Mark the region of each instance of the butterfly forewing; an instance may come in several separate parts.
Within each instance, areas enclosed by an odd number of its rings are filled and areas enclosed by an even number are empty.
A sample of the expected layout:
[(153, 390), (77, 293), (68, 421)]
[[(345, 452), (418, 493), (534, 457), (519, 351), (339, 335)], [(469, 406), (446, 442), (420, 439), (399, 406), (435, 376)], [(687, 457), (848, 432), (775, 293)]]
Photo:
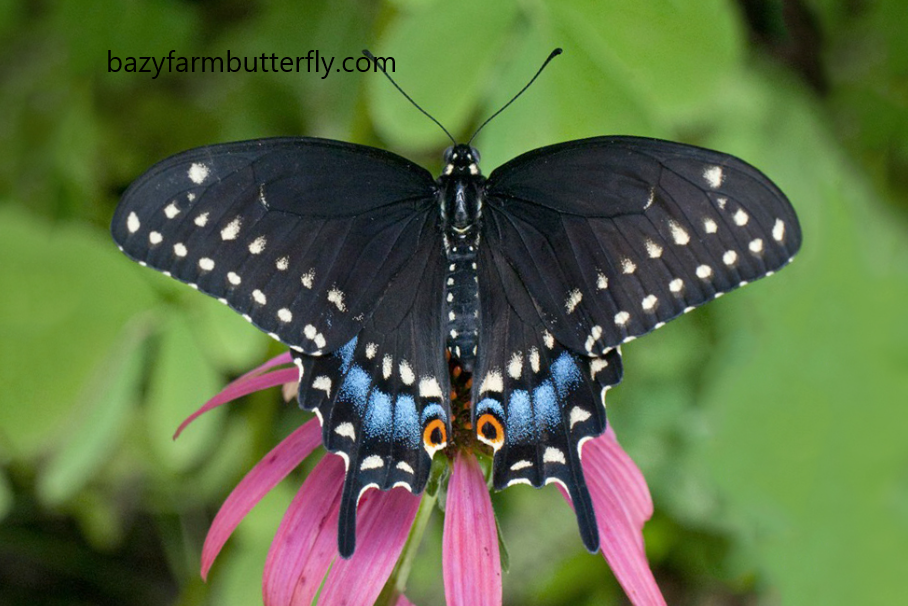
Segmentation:
[(129, 187), (112, 221), (112, 236), (128, 255), (224, 301), (264, 331), (299, 350), (311, 353), (336, 350), (354, 336), (374, 308), (375, 301), (408, 259), (425, 226), (424, 216), (434, 201), (434, 182), (427, 171), (397, 156), (371, 148), (315, 139), (269, 139), (199, 148), (166, 159)]
[(800, 230), (796, 216), (785, 196), (761, 172), (731, 156), (695, 147), (643, 138), (607, 137), (565, 143), (524, 154), (493, 172), (488, 182), (484, 232), (487, 244), (501, 250), (530, 292), (548, 329), (573, 351), (600, 354), (730, 290), (771, 273), (786, 264), (800, 247)]

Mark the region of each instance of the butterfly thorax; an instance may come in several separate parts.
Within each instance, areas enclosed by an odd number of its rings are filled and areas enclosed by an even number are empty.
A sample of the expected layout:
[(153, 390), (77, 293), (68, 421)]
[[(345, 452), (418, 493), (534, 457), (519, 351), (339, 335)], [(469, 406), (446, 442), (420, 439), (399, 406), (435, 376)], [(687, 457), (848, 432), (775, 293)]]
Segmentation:
[(445, 286), (445, 316), (447, 320), (447, 343), (450, 350), (467, 372), (471, 372), (476, 352), (478, 329), (478, 284), (476, 260), (479, 242), (479, 230), (485, 181), (478, 168), (479, 154), (475, 149), (467, 145), (456, 145), (445, 151), (445, 167), (438, 181), (438, 201), (441, 215), (447, 263)]

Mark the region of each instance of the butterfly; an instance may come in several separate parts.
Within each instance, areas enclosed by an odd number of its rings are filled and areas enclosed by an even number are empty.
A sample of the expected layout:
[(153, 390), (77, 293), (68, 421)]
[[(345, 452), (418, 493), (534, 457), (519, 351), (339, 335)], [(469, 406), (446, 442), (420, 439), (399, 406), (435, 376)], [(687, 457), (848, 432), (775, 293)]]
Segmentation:
[(112, 219), (112, 237), (126, 255), (214, 297), (290, 349), (299, 371), (298, 403), (321, 420), (324, 446), (345, 459), (346, 473), (339, 519), (338, 548), (344, 558), (355, 552), (356, 504), (366, 489), (402, 486), (417, 494), (426, 488), (434, 455), (454, 444), (447, 351), (472, 378), (469, 427), (477, 440), (492, 449), (494, 486), (561, 484), (572, 500), (584, 546), (596, 552), (600, 534), (580, 463), (582, 444), (606, 430), (605, 392), (623, 378), (620, 345), (649, 332), (696, 307), (785, 266), (801, 246), (799, 219), (784, 194), (760, 171), (734, 156), (688, 145), (641, 137), (611, 136), (570, 141), (527, 152), (482, 176), (479, 152), (469, 144), (456, 144), (445, 150), (442, 174), (435, 179), (427, 170), (393, 153), (370, 147), (317, 138), (273, 138), (206, 146), (180, 153), (157, 163), (127, 189)]

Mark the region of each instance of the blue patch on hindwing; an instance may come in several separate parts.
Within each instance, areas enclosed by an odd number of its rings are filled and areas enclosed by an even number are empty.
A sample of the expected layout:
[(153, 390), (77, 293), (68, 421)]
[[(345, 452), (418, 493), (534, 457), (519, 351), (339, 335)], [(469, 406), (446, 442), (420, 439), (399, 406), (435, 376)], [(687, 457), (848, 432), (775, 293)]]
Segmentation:
[(494, 413), (498, 418), (504, 420), (505, 416), (504, 411), (500, 402), (494, 399), (486, 397), (476, 404), (477, 417), (488, 412)]
[(416, 408), (415, 398), (407, 394), (402, 394), (397, 397), (394, 414), (394, 430), (395, 442), (404, 442), (408, 448), (417, 448), (420, 443), (420, 431), (419, 418)]
[(581, 382), (581, 375), (580, 370), (572, 356), (565, 351), (552, 363), (550, 371), (560, 398), (565, 398), (571, 389)]
[(371, 438), (375, 438), (379, 437), (388, 440), (393, 434), (393, 429), (392, 425), (393, 419), (392, 403), (391, 398), (388, 394), (376, 389), (369, 394), (369, 404), (364, 421), (364, 429), (365, 435)]
[(508, 404), (507, 427), (506, 435), (509, 440), (516, 442), (526, 442), (534, 440), (535, 436), (535, 421), (533, 415), (533, 408), (530, 399), (529, 393), (525, 390), (515, 390), (511, 392)]
[(341, 370), (343, 373), (347, 373), (352, 362), (356, 346), (359, 338), (355, 336), (350, 341), (335, 352), (336, 357), (341, 358), (342, 362)]
[(371, 377), (361, 366), (354, 364), (350, 369), (345, 378), (339, 391), (338, 397), (343, 400), (352, 402), (358, 415), (364, 415), (367, 407), (367, 398), (371, 381)]
[(438, 418), (447, 423), (447, 416), (444, 409), (441, 405), (434, 403), (427, 405), (422, 411), (421, 416), (421, 421), (422, 425), (426, 424), (428, 420)]

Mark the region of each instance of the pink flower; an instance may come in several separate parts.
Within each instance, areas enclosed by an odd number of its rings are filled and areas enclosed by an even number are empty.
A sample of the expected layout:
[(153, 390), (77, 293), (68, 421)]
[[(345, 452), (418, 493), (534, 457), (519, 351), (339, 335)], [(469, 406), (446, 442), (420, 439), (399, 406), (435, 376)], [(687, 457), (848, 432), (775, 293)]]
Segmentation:
[[(358, 548), (349, 560), (338, 557), (336, 532), (345, 472), (341, 457), (326, 455), (307, 477), (281, 521), (267, 557), (263, 581), (265, 606), (309, 605), (319, 590), (319, 605), (376, 603), (405, 547), (423, 498), (403, 488), (366, 492), (358, 504)], [(603, 435), (586, 443), (583, 452), (583, 467), (599, 524), (602, 552), (634, 605), (665, 604), (646, 561), (641, 528), (652, 513), (652, 501), (641, 473), (618, 444), (610, 427)], [(476, 456), (467, 449), (453, 454), (453, 470), (448, 482), (443, 544), (443, 568), (446, 603), (453, 606), (502, 605), (502, 584), (497, 529), (485, 477)], [(321, 444), (321, 426), (313, 418), (284, 439), (246, 475), (227, 498), (212, 524), (203, 547), (201, 572), (204, 579), (229, 536), (255, 504)], [(202, 413), (252, 392), (298, 381), (297, 368), (275, 368), (291, 363), (290, 354), (282, 354), (236, 380), (187, 419), (179, 428), (176, 435)], [(388, 597), (395, 606), (412, 606), (403, 593)]]

